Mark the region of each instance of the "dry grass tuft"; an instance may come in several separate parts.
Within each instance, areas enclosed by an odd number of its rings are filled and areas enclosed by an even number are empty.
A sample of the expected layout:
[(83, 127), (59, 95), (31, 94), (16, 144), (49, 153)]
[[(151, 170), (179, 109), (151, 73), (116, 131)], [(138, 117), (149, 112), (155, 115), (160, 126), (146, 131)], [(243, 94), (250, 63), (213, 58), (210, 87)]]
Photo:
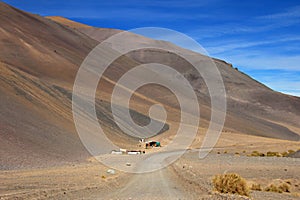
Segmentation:
[(249, 196), (249, 191), (250, 191), (245, 180), (239, 175), (234, 173), (230, 173), (230, 174), (217, 175), (212, 179), (215, 190), (221, 193), (237, 194), (245, 196)]
[(288, 151), (282, 153), (283, 158), (284, 157), (287, 157), (292, 154), (296, 152), (297, 151), (292, 150), (288, 150)]
[(272, 157), (287, 157), (292, 154), (296, 152), (293, 150), (287, 150), (289, 151), (281, 152), (283, 153), (268, 151), (267, 153), (257, 152), (259, 151), (254, 151), (250, 154), (249, 154), (246, 156), (253, 157), (265, 157), (263, 156)]
[(288, 150), (288, 153), (291, 154), (295, 153), (295, 151), (293, 150)]
[(283, 193), (281, 192), (280, 192), (277, 186), (273, 184), (271, 184), (264, 189), (266, 192), (274, 192)]
[(251, 188), (249, 189), (257, 191), (262, 191), (262, 188), (260, 184), (252, 184)]
[(291, 186), (287, 183), (283, 183), (278, 186), (279, 190), (282, 190), (280, 191), (285, 192), (290, 193), (291, 191)]
[(289, 193), (291, 192), (290, 190), (291, 186), (289, 184), (285, 183), (282, 183), (278, 185), (272, 184), (271, 184), (265, 188), (265, 191), (270, 192), (274, 192), (281, 193), (285, 192)]
[(266, 155), (263, 153), (261, 153), (257, 151), (253, 151), (252, 153), (247, 156), (259, 157), (257, 156), (263, 157)]
[(268, 151), (267, 154), (268, 157), (282, 157), (282, 154), (278, 152), (274, 152)]

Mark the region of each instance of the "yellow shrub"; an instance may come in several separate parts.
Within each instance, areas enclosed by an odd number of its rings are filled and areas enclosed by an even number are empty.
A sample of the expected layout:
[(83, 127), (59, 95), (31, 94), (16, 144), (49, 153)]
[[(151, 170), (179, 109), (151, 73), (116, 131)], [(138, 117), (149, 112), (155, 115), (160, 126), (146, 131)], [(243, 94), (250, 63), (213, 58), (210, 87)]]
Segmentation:
[(229, 173), (231, 174), (216, 175), (213, 179), (213, 183), (215, 190), (221, 193), (237, 194), (247, 196), (249, 196), (249, 189), (245, 180), (240, 175), (233, 173)]

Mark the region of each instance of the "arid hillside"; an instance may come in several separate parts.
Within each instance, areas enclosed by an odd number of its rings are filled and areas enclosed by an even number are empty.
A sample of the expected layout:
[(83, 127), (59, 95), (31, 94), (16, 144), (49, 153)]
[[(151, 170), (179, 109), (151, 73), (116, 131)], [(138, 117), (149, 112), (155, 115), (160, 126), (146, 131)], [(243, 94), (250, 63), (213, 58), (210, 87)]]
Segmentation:
[[(60, 17), (54, 17), (46, 18), (21, 11), (1, 2), (0, 7), (0, 103), (0, 169), (40, 167), (70, 163), (83, 162), (89, 157), (76, 132), (73, 121), (72, 112), (72, 90), (77, 70), (86, 56), (99, 42), (120, 31), (111, 29), (89, 27)], [(232, 131), (247, 134), (289, 140), (300, 140), (300, 127), (299, 121), (300, 113), (300, 98), (286, 95), (273, 91), (234, 68), (226, 62), (214, 59), (222, 75), (227, 93), (228, 111), (224, 131), (228, 132)], [(140, 64), (150, 62), (154, 57), (156, 62), (168, 65), (182, 73), (192, 84), (198, 96), (201, 110), (201, 128), (207, 128), (210, 117), (210, 101), (204, 81), (185, 61), (170, 53), (154, 50), (149, 52), (143, 51), (133, 52), (116, 60), (101, 80), (96, 100), (96, 107), (99, 120), (108, 137), (116, 143), (123, 147), (136, 145), (137, 139), (123, 134), (114, 122), (111, 114), (110, 97), (115, 82), (127, 71)], [(143, 86), (132, 99), (131, 106), (135, 121), (142, 124), (149, 120), (148, 109), (154, 102), (159, 102), (166, 106), (168, 113), (167, 125), (171, 128), (163, 134), (172, 135), (178, 124), (180, 114), (178, 103), (171, 92), (159, 86)], [(139, 36), (135, 37), (141, 42), (152, 43), (161, 42)], [(164, 44), (179, 48), (166, 42)], [(195, 55), (201, 57), (200, 53)]]
[[(230, 64), (218, 59), (213, 59), (222, 75), (227, 95), (228, 116), (226, 123), (226, 128), (231, 129), (248, 134), (262, 136), (284, 139), (299, 140), (299, 126), (298, 121), (300, 113), (300, 98), (283, 94), (272, 90), (235, 68)], [(201, 102), (200, 106), (203, 110), (205, 114), (201, 115), (204, 119), (209, 120), (209, 113), (206, 113), (207, 105), (209, 108), (209, 95), (203, 78), (184, 60), (177, 55), (159, 50), (148, 50), (134, 51), (127, 55), (138, 63), (149, 63), (153, 61), (173, 67), (187, 78), (193, 86)], [(119, 32), (119, 30), (88, 27), (84, 27), (78, 23), (70, 23), (68, 19), (53, 17), (48, 18), (75, 29), (83, 33), (100, 42), (106, 39), (110, 36)], [(139, 92), (159, 99), (161, 103), (171, 106), (176, 107), (177, 102), (174, 98), (170, 98), (168, 91), (161, 92), (162, 88), (156, 88), (156, 90), (151, 90), (151, 94), (149, 94), (149, 88), (146, 87)], [(178, 50), (178, 47), (168, 42), (154, 40), (137, 35), (132, 37), (137, 43), (155, 44), (163, 42), (165, 45)], [(200, 54), (197, 55), (201, 58)]]

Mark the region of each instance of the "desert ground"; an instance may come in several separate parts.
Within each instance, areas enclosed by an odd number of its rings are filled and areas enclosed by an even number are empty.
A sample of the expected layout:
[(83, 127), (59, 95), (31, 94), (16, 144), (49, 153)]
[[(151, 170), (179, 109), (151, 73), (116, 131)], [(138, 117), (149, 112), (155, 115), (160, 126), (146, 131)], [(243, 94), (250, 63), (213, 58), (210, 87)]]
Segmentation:
[[(253, 157), (247, 155), (256, 150), (262, 152), (272, 151), (283, 152), (290, 149), (297, 150), (300, 143), (296, 142), (292, 143), (288, 141), (236, 134), (234, 142), (225, 132), (221, 137), (217, 145), (211, 153), (205, 159), (199, 159), (197, 148), (188, 150), (181, 158), (167, 167), (155, 172), (138, 174), (131, 174), (116, 170), (114, 175), (107, 173), (109, 167), (102, 164), (92, 157), (84, 163), (38, 169), (1, 171), (0, 176), (1, 177), (0, 194), (1, 199), (299, 199), (300, 189), (300, 183), (299, 170), (300, 162), (299, 158), (279, 157)], [(291, 184), (291, 191), (288, 193), (280, 193), (260, 191), (251, 191), (250, 197), (245, 197), (237, 195), (221, 194), (215, 191), (212, 184), (212, 179), (216, 174), (231, 173), (237, 173), (246, 179), (250, 187), (253, 184), (260, 184), (263, 188), (271, 184), (287, 181)], [(146, 152), (159, 151), (159, 149), (147, 149)], [(140, 155), (131, 155), (131, 160), (135, 157)], [(165, 157), (165, 159), (169, 159), (172, 155)]]

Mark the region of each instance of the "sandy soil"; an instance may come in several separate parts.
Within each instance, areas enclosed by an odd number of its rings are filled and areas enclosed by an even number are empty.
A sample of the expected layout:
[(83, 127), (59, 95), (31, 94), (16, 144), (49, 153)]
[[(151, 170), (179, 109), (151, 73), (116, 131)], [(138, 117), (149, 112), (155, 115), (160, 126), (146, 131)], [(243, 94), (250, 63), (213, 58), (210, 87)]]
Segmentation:
[[(292, 149), (296, 150), (300, 143), (273, 139), (261, 138), (239, 134), (234, 135), (235, 140), (228, 140), (233, 137), (224, 133), (219, 141), (218, 145), (208, 157), (202, 160), (198, 159), (198, 149), (189, 150), (184, 156), (168, 167), (156, 172), (144, 174), (130, 174), (118, 171), (113, 175), (107, 173), (108, 168), (91, 158), (86, 164), (79, 164), (71, 166), (65, 166), (34, 170), (26, 170), (0, 171), (0, 198), (3, 199), (247, 199), (249, 198), (233, 195), (225, 195), (214, 192), (212, 185), (211, 180), (214, 175), (229, 172), (237, 173), (244, 177), (250, 185), (254, 183), (260, 184), (263, 188), (270, 184), (280, 181), (289, 181), (291, 184), (291, 193), (286, 193), (282, 194), (269, 192), (252, 191), (250, 199), (299, 199), (300, 189), (300, 178), (299, 174), (300, 159), (295, 158), (267, 157), (248, 157), (247, 154), (253, 150), (263, 151), (276, 150), (280, 152), (288, 149)], [(161, 164), (172, 156), (172, 153), (163, 160), (153, 157), (152, 160), (162, 160), (158, 162), (150, 162), (156, 164)], [(260, 141), (254, 145), (250, 145), (255, 141)], [(147, 152), (160, 150), (156, 148)], [(239, 156), (234, 152), (240, 152)]]
[[(299, 173), (300, 160), (291, 158), (250, 157), (244, 156), (224, 155), (212, 154), (203, 160), (199, 160), (197, 152), (187, 154), (178, 161), (172, 167), (175, 172), (181, 179), (190, 184), (187, 188), (191, 193), (196, 194), (198, 193), (198, 197), (203, 196), (211, 197), (216, 198), (223, 195), (221, 195), (214, 193), (211, 181), (215, 174), (232, 173), (237, 173), (246, 179), (250, 187), (253, 183), (259, 184), (264, 188), (272, 183), (276, 183), (276, 181), (287, 181), (291, 182), (291, 193), (278, 194), (278, 193), (258, 191), (252, 191), (249, 196), (253, 199), (299, 199), (300, 190), (299, 185), (300, 180)], [(233, 196), (232, 199), (237, 199), (242, 198), (237, 196)]]
[(90, 162), (90, 163), (71, 166), (53, 167), (48, 169), (28, 170), (0, 171), (0, 199), (82, 199), (96, 192), (105, 192), (107, 193), (117, 187), (128, 175), (118, 171), (114, 174), (108, 174), (107, 172), (108, 168), (96, 162)]

